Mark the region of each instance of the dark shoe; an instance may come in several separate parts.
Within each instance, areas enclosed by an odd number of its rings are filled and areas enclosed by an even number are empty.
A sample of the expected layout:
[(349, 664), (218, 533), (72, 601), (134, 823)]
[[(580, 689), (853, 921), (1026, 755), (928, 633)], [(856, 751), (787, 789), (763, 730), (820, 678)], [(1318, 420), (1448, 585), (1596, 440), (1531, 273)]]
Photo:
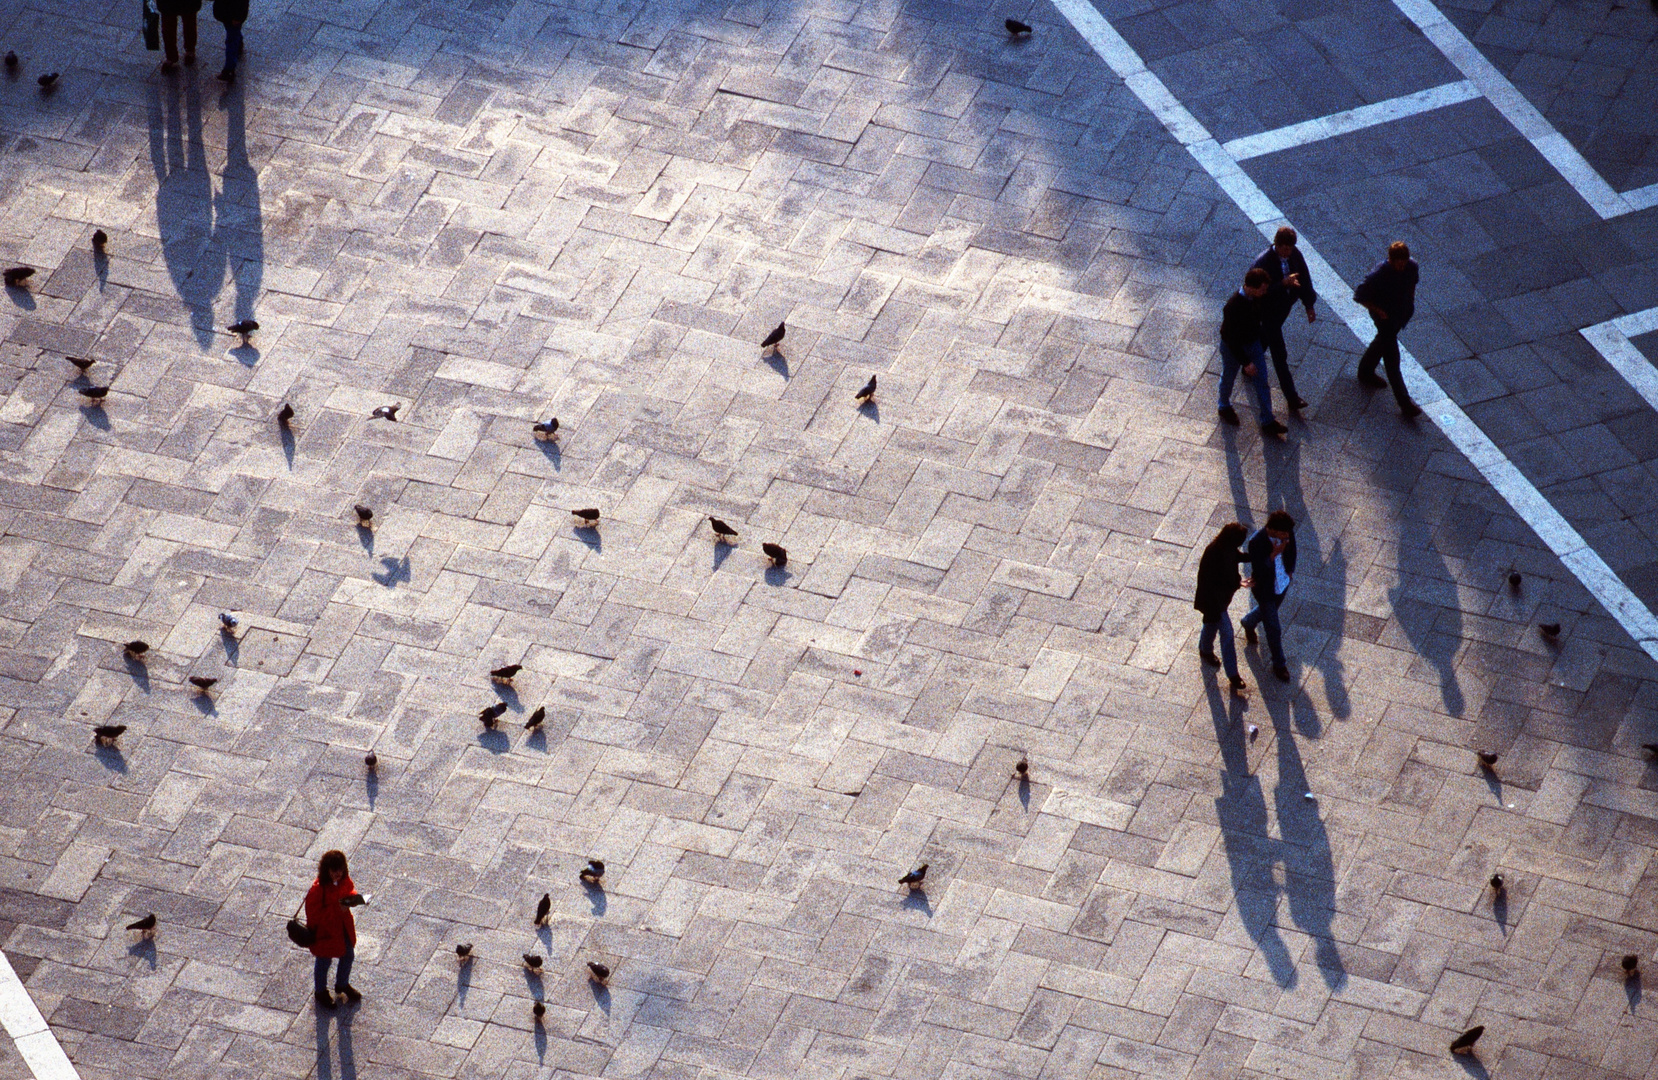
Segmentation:
[(186, 66), (194, 66), (196, 59), (195, 54), (187, 52), (183, 57), (183, 64)]
[(1358, 375), (1359, 381), (1364, 385), (1375, 388), (1385, 388), (1389, 385), (1386, 379), (1374, 372), (1365, 372), (1361, 371)]
[(347, 1002), (354, 1004), (362, 1001), (362, 994), (348, 984), (336, 988), (336, 992), (344, 996)]
[(333, 1009), (336, 1003), (333, 995), (325, 991), (317, 991), (314, 996), (318, 1008)]
[(229, 84), (233, 82), (235, 78), (235, 69), (230, 67), (226, 67), (215, 77), (220, 81)]
[(1280, 422), (1274, 419), (1260, 425), (1260, 429), (1263, 435), (1270, 437), (1279, 437), (1284, 435), (1288, 432), (1288, 428)]
[(1284, 666), (1277, 666), (1273, 668), (1273, 673), (1280, 681), (1288, 683), (1291, 679), (1290, 671)]
[(1250, 646), (1254, 646), (1258, 644), (1258, 636), (1256, 630), (1252, 627), (1243, 627), (1246, 643)]
[(1309, 407), (1309, 403), (1304, 399), (1297, 396), (1289, 401), (1289, 408), (1296, 411), (1300, 411)]
[(1240, 422), (1239, 416), (1233, 407), (1229, 406), (1218, 408), (1217, 412), (1220, 418), (1227, 423), (1234, 426), (1238, 426)]
[(1243, 696), (1248, 686), (1247, 682), (1241, 678), (1237, 678), (1230, 680), (1231, 691), (1236, 695)]
[(1203, 662), (1209, 666), (1214, 667), (1221, 667), (1222, 663), (1219, 657), (1214, 652), (1201, 652), (1200, 656)]
[(1401, 415), (1405, 418), (1413, 418), (1421, 415), (1423, 411), (1418, 405), (1413, 402), (1408, 402), (1400, 407)]

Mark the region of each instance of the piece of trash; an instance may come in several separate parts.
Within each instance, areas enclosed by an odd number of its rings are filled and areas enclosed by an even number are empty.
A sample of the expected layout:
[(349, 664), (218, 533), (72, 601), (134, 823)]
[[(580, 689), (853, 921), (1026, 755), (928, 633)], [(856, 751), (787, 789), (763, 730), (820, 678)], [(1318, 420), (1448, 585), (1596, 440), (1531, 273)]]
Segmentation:
[(1311, 792), (1306, 792), (1303, 796), (1304, 799), (1310, 801), (1316, 801), (1316, 796)]

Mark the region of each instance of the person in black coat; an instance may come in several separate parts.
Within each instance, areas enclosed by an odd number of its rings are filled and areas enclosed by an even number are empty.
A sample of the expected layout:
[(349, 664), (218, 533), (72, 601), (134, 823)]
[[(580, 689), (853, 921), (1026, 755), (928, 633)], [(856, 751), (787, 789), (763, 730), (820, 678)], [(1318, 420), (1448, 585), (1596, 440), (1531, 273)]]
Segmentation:
[(1297, 247), (1298, 235), (1293, 227), (1283, 226), (1276, 231), (1272, 245), (1252, 265), (1266, 272), (1270, 280), (1268, 291), (1261, 305), (1261, 341), (1270, 353), (1279, 386), (1291, 410), (1304, 409), (1308, 403), (1299, 396), (1287, 360), (1287, 349), (1283, 334), (1283, 324), (1297, 303), (1303, 305), (1308, 323), (1314, 322), (1317, 296), (1306, 261)]
[(182, 25), (183, 51), (183, 63), (187, 66), (194, 64), (197, 35), (197, 15), (201, 6), (201, 0), (158, 0), (157, 6), (161, 19), (161, 31), (164, 53), (163, 70), (173, 70), (178, 66), (180, 59), (178, 42), (179, 30)]
[(1291, 584), (1296, 565), (1297, 552), (1294, 534), (1295, 520), (1286, 511), (1276, 510), (1269, 515), (1264, 526), (1249, 539), (1247, 549), (1251, 564), (1251, 577), (1247, 583), (1251, 588), (1252, 608), (1240, 622), (1249, 645), (1258, 644), (1256, 625), (1265, 627), (1275, 675), (1281, 681), (1289, 682), (1290, 676), (1283, 650), (1279, 609)]
[[(1401, 367), (1402, 361), (1398, 336), (1414, 315), (1414, 299), (1419, 277), (1419, 265), (1411, 258), (1409, 247), (1403, 242), (1394, 242), (1389, 247), (1387, 260), (1377, 265), (1354, 291), (1353, 299), (1366, 307), (1370, 313), (1377, 332), (1361, 358), (1358, 372), (1360, 383), (1377, 388), (1388, 388), (1390, 379), (1395, 398), (1402, 415), (1413, 418), (1423, 411), (1413, 400), (1404, 384)], [(1386, 379), (1375, 372), (1379, 362), (1385, 363)]]
[(227, 83), (233, 82), (243, 50), (242, 25), (247, 20), (249, 0), (213, 0), (213, 17), (225, 27), (225, 53), (224, 66), (216, 78)]
[[(1194, 608), (1201, 613), (1203, 622), (1199, 642), (1200, 657), (1211, 666), (1224, 667), (1234, 692), (1241, 692), (1246, 686), (1237, 669), (1233, 630), (1228, 611), (1231, 600), (1242, 584), (1238, 563), (1250, 561), (1250, 556), (1238, 549), (1249, 533), (1241, 523), (1231, 522), (1224, 526), (1206, 547), (1200, 559)], [(1215, 656), (1213, 646), (1217, 636), (1220, 642), (1220, 657)]]

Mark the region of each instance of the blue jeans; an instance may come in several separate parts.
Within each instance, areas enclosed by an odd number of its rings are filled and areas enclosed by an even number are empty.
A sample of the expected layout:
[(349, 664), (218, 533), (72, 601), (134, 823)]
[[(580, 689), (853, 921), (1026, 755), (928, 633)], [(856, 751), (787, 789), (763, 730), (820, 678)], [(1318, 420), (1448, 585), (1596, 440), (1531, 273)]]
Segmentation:
[(1262, 323), (1261, 330), (1262, 342), (1271, 357), (1273, 369), (1280, 389), (1287, 401), (1292, 402), (1299, 396), (1296, 390), (1293, 375), (1287, 363), (1287, 347), (1283, 333), (1283, 321), (1274, 321), (1265, 318)]
[(1219, 636), (1220, 654), (1224, 670), (1229, 679), (1235, 682), (1240, 680), (1236, 659), (1234, 633), (1228, 613), (1223, 611), (1215, 622), (1205, 621), (1202, 625), (1199, 642), (1200, 653), (1207, 654), (1212, 651), (1215, 638)]
[(1264, 357), (1264, 350), (1259, 341), (1251, 345), (1245, 358), (1240, 360), (1223, 340), (1220, 345), (1220, 353), (1223, 363), (1223, 371), (1219, 385), (1218, 408), (1223, 409), (1230, 407), (1233, 385), (1242, 368), (1253, 363), (1257, 373), (1250, 379), (1255, 389), (1260, 411), (1260, 423), (1265, 424), (1274, 421), (1270, 389)]
[[(325, 957), (316, 957), (314, 964), (314, 984), (316, 993), (326, 993), (328, 973), (333, 959)], [(349, 948), (339, 960), (335, 988), (337, 990), (349, 985), (349, 978), (354, 958), (354, 950)]]
[(1264, 604), (1252, 595), (1252, 608), (1239, 623), (1247, 630), (1259, 625), (1264, 628), (1274, 667), (1287, 667), (1282, 645), (1279, 609), (1286, 594), (1278, 594)]
[(226, 23), (225, 28), (225, 56), (224, 65), (225, 69), (234, 71), (240, 60), (243, 50), (242, 23)]

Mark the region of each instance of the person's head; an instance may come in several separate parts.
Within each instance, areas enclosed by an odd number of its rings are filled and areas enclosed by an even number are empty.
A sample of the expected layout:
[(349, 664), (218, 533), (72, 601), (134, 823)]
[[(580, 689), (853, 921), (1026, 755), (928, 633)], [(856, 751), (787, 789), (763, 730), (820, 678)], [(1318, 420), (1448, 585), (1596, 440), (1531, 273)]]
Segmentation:
[(1252, 297), (1257, 298), (1265, 294), (1270, 284), (1270, 277), (1265, 270), (1258, 267), (1252, 267), (1246, 274), (1243, 285), (1245, 293)]
[(1223, 526), (1211, 542), (1211, 546), (1238, 548), (1248, 536), (1248, 529), (1239, 522), (1234, 521)]
[(1264, 526), (1268, 534), (1280, 539), (1285, 538), (1292, 534), (1295, 527), (1295, 521), (1289, 513), (1281, 509), (1271, 512), (1268, 516)]
[(1388, 260), (1394, 269), (1402, 270), (1410, 263), (1411, 255), (1408, 245), (1402, 241), (1395, 241), (1388, 247)]
[(1273, 239), (1273, 247), (1280, 258), (1288, 258), (1297, 246), (1298, 235), (1294, 227), (1284, 226), (1277, 229)]
[(336, 884), (343, 880), (348, 874), (348, 866), (345, 854), (339, 850), (329, 850), (320, 857), (318, 868), (318, 880), (326, 884)]

